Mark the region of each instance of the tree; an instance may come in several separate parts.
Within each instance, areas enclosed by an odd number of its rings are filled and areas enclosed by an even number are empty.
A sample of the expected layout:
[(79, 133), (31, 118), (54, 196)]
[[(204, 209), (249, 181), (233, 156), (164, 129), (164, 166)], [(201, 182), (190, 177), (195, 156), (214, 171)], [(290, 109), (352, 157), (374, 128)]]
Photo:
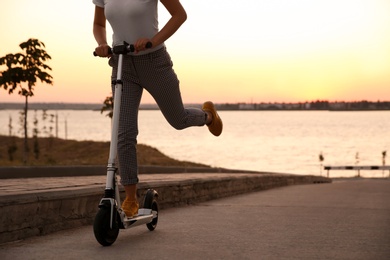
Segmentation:
[(107, 96), (104, 101), (103, 104), (103, 108), (102, 106), (100, 113), (101, 111), (101, 114), (105, 112), (106, 111), (110, 111), (105, 115), (111, 118), (112, 120), (113, 114), (113, 97), (111, 96)]
[(32, 38), (22, 43), (19, 46), (25, 53), (8, 54), (5, 56), (0, 58), (0, 66), (6, 65), (7, 69), (1, 72), (0, 79), (0, 86), (7, 90), (9, 94), (13, 93), (15, 89), (19, 89), (18, 94), (25, 97), (24, 116), (24, 155), (23, 162), (27, 163), (28, 148), (27, 137), (28, 139), (27, 125), (28, 98), (33, 96), (34, 88), (38, 80), (44, 83), (52, 85), (52, 76), (45, 71), (52, 69), (44, 62), (52, 58), (50, 56), (44, 49), (44, 43), (36, 39)]

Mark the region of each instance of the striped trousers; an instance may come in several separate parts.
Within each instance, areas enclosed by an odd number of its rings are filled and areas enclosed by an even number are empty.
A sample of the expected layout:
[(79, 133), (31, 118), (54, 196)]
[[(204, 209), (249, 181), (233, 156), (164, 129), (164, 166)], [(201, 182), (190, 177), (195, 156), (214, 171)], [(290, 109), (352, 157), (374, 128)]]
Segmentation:
[[(179, 81), (173, 69), (173, 64), (169, 55), (164, 46), (154, 52), (137, 56), (125, 55), (123, 61), (123, 66), (122, 79), (123, 83), (118, 134), (118, 153), (119, 171), (122, 185), (138, 184), (138, 169), (137, 154), (138, 116), (138, 112), (143, 90), (147, 90), (155, 100), (165, 118), (172, 127), (179, 130), (194, 126), (201, 126), (205, 125), (207, 115), (203, 110), (195, 108), (184, 108), (179, 87)], [(109, 64), (112, 68), (112, 80), (116, 79), (117, 72), (118, 56), (114, 55), (109, 59)], [(113, 96), (115, 89), (115, 83), (112, 87)]]

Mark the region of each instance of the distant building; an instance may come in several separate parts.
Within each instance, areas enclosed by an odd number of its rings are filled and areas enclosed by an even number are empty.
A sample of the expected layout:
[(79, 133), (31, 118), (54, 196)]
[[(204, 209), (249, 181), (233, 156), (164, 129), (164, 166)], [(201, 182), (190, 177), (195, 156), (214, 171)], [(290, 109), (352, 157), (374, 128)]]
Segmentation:
[(335, 103), (330, 103), (329, 106), (330, 109), (333, 110), (343, 110), (347, 109), (347, 103), (345, 102), (333, 102)]
[(255, 108), (255, 104), (251, 104), (241, 103), (238, 108), (240, 109), (238, 110), (254, 110)]

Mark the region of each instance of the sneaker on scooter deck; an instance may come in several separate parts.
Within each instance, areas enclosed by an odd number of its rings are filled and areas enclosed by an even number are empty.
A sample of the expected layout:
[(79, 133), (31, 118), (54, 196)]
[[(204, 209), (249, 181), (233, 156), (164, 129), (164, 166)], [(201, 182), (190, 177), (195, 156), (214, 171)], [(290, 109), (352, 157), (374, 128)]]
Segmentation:
[(122, 209), (125, 214), (127, 218), (132, 218), (136, 216), (137, 216), (139, 207), (138, 201), (134, 200), (132, 201), (127, 199), (127, 198), (123, 201), (122, 205)]
[(207, 126), (209, 130), (213, 135), (218, 136), (222, 133), (223, 128), (223, 124), (221, 119), (218, 114), (213, 103), (210, 101), (208, 101), (204, 103), (202, 109), (203, 110), (210, 113), (212, 116), (212, 120)]

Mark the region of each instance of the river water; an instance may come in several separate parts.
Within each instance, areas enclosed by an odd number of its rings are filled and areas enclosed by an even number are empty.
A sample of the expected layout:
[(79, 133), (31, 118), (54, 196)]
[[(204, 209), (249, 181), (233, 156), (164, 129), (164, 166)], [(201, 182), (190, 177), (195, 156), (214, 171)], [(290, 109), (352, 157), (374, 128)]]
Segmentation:
[[(139, 117), (139, 131), (138, 142), (152, 146), (169, 156), (179, 160), (191, 161), (219, 167), (248, 170), (301, 174), (327, 175), (321, 166), (319, 155), (322, 154), (324, 158), (322, 165), (342, 166), (351, 165), (383, 165), (383, 151), (390, 155), (390, 111), (352, 112), (308, 111), (221, 111), (219, 115), (223, 118), (224, 130), (220, 137), (215, 137), (210, 134), (206, 127), (194, 127), (179, 131), (172, 128), (165, 120), (160, 111), (156, 110), (141, 110)], [(79, 140), (110, 141), (110, 119), (97, 111), (81, 110), (61, 110), (47, 112), (54, 115), (51, 123), (50, 116), (45, 120), (42, 119), (42, 111), (29, 111), (29, 128), (32, 132), (34, 116), (38, 119), (38, 128), (43, 136), (51, 134), (60, 138)], [(21, 136), (19, 122), (19, 111), (13, 110), (0, 110), (0, 134), (9, 135), (9, 118), (12, 119), (13, 134)], [(362, 177), (380, 177), (389, 175), (388, 171), (380, 171), (361, 171)], [(356, 171), (335, 171), (331, 170), (330, 177), (350, 177), (356, 175)], [(389, 155), (387, 157), (387, 165), (390, 161)]]

